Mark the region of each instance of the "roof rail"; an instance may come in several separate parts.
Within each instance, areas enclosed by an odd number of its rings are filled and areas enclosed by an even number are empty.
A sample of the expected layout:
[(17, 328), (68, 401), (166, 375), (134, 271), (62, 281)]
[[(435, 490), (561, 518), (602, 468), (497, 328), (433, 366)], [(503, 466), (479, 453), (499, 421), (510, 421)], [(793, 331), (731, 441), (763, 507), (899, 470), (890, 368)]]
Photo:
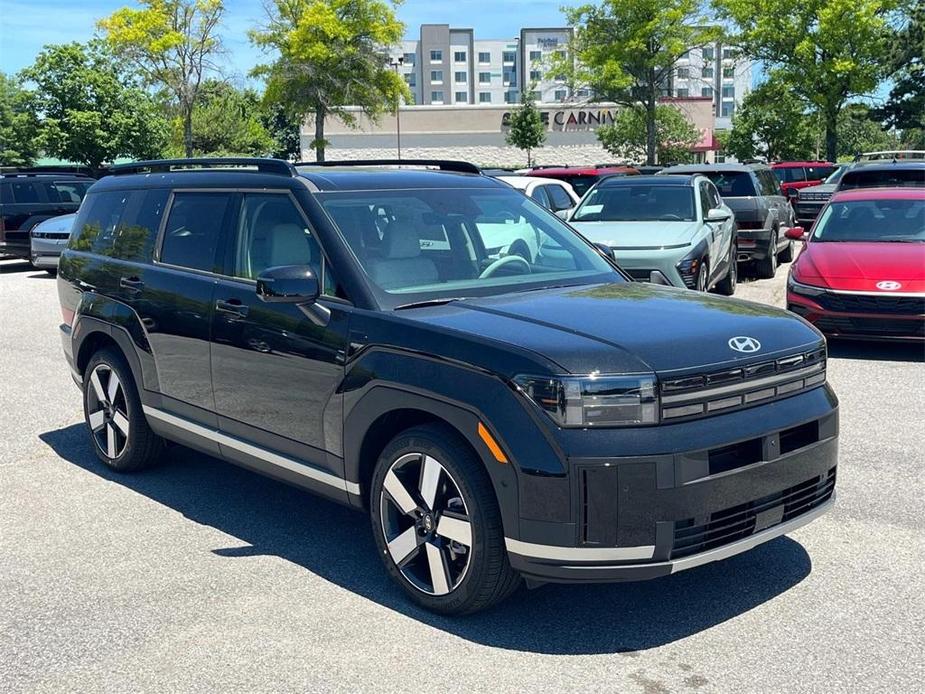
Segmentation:
[(463, 161), (432, 159), (370, 159), (368, 160), (342, 160), (318, 162), (297, 162), (295, 166), (345, 167), (380, 166), (423, 166), (436, 168), (442, 171), (449, 171), (463, 173), (481, 174), (481, 169), (472, 163)]
[(0, 173), (7, 174), (38, 175), (65, 175), (94, 178), (94, 169), (81, 165), (40, 165), (42, 166), (20, 167), (0, 167)]
[(216, 157), (214, 158), (196, 158), (141, 161), (111, 166), (109, 170), (111, 175), (122, 175), (144, 173), (166, 173), (171, 172), (238, 169), (245, 172), (253, 168), (259, 173), (275, 174), (290, 177), (297, 175), (294, 166), (287, 162), (278, 159), (250, 157)]

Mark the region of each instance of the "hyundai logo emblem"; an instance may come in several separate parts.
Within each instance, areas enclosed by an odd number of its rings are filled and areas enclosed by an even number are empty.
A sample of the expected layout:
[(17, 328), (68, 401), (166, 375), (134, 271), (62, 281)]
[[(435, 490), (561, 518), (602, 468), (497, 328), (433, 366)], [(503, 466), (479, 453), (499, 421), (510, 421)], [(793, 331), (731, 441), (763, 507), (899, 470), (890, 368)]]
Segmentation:
[(894, 281), (881, 281), (876, 284), (876, 287), (881, 290), (888, 291), (895, 291), (901, 288), (901, 283)]
[(732, 338), (728, 341), (728, 345), (732, 350), (743, 353), (753, 353), (759, 351), (761, 348), (761, 343), (755, 338), (747, 336), (737, 336)]

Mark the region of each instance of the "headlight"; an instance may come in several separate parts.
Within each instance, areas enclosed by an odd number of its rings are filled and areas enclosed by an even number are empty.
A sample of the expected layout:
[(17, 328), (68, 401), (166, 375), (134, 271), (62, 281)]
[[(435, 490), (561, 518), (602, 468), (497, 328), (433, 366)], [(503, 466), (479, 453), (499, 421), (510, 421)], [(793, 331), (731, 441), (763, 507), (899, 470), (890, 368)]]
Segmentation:
[(788, 289), (794, 293), (806, 296), (819, 296), (825, 294), (826, 290), (823, 288), (804, 284), (794, 280), (792, 273), (788, 277)]
[(518, 376), (513, 380), (519, 390), (550, 416), (556, 424), (562, 427), (606, 427), (650, 425), (658, 423), (658, 405), (656, 381), (654, 375), (593, 375), (582, 377), (546, 377)]

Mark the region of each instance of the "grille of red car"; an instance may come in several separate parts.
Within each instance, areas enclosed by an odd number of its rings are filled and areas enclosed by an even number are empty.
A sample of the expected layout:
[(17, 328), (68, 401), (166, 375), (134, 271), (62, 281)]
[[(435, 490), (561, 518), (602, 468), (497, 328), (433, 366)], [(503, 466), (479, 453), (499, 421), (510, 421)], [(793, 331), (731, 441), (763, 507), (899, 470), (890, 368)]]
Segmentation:
[(925, 314), (925, 297), (908, 297), (884, 295), (880, 296), (827, 293), (813, 298), (820, 306), (830, 311), (854, 313), (870, 313), (904, 315), (920, 315)]

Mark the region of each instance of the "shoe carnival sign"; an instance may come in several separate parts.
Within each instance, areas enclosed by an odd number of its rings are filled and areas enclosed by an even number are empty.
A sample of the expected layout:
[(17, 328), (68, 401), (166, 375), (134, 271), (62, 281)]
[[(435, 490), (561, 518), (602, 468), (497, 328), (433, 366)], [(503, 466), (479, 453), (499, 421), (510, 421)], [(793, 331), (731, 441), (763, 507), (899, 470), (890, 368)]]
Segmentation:
[[(612, 109), (566, 109), (564, 110), (540, 110), (540, 117), (547, 130), (562, 131), (580, 131), (593, 130), (602, 125), (614, 123), (615, 111)], [(502, 114), (501, 124), (502, 128), (509, 128), (512, 111), (507, 111)]]

